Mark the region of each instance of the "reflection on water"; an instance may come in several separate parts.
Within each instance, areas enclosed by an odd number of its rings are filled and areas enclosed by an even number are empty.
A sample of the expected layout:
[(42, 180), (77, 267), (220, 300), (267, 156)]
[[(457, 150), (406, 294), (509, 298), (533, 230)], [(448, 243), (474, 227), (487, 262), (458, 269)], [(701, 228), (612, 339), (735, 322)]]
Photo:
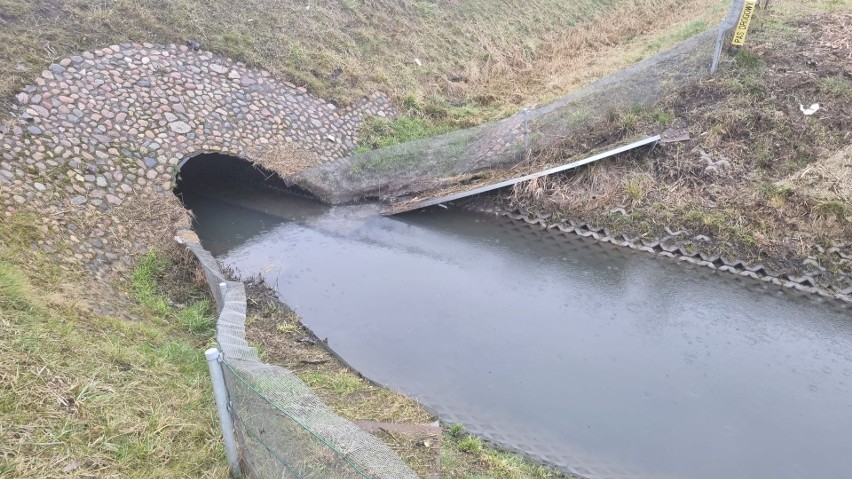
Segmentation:
[(459, 211), (436, 210), (395, 218), (380, 217), (369, 207), (326, 208), (309, 200), (246, 194), (223, 201), (209, 198), (188, 199), (197, 216), (197, 231), (213, 254), (245, 276), (261, 273), (302, 316), (306, 324), (363, 374), (421, 400), (448, 422), (458, 422), (494, 440), (591, 477), (760, 478), (847, 477), (852, 468), (852, 326), (847, 309), (817, 301), (624, 250), (537, 232), (528, 226)]

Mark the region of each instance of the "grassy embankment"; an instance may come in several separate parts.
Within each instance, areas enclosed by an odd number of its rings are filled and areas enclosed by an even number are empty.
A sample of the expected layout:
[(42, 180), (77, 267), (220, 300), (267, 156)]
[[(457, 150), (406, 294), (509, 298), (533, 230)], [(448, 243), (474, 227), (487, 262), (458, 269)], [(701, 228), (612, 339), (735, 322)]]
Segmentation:
[[(852, 126), (848, 112), (852, 110), (852, 59), (850, 2), (827, 1), (802, 4), (780, 0), (768, 10), (757, 10), (746, 46), (734, 54), (733, 63), (717, 76), (673, 92), (654, 108), (612, 112), (607, 121), (590, 127), (585, 134), (569, 139), (560, 149), (546, 154), (539, 161), (553, 161), (641, 133), (654, 134), (674, 125), (689, 130), (692, 139), (601, 162), (583, 169), (523, 185), (513, 192), (516, 203), (608, 227), (613, 233), (650, 238), (668, 235), (665, 229), (685, 231), (687, 238), (701, 234), (712, 240), (694, 245), (705, 251), (796, 269), (805, 256), (816, 256), (830, 274), (836, 273), (831, 255), (822, 254), (834, 244), (852, 241)], [(819, 102), (821, 109), (809, 117), (799, 109)]]
[[(184, 305), (172, 304), (157, 290), (157, 278), (163, 274), (168, 263), (147, 255), (122, 287), (97, 285), (78, 272), (69, 271), (32, 246), (42, 239), (34, 216), (19, 214), (0, 222), (0, 404), (0, 477), (225, 477), (225, 465), (203, 350), (211, 339), (213, 319), (210, 303), (194, 289), (181, 289)], [(99, 304), (87, 304), (85, 290), (102, 288)], [(111, 309), (117, 313), (98, 312)]]
[(199, 39), (201, 47), (266, 69), (335, 102), (346, 104), (378, 89), (392, 96), (406, 116), (396, 122), (378, 121), (370, 123), (362, 143), (367, 149), (476, 124), (513, 113), (524, 107), (554, 99), (583, 84), (617, 70), (717, 22), (726, 7), (722, 0), (636, 0), (578, 1), (540, 0), (533, 2), (474, 0), (462, 2), (447, 0), (364, 1), (360, 0), (318, 0), (291, 2), (264, 0), (198, 2), (190, 0), (143, 2), (132, 0), (0, 0), (0, 111), (5, 113), (14, 93), (50, 63), (79, 52), (128, 41), (183, 44), (187, 39)]

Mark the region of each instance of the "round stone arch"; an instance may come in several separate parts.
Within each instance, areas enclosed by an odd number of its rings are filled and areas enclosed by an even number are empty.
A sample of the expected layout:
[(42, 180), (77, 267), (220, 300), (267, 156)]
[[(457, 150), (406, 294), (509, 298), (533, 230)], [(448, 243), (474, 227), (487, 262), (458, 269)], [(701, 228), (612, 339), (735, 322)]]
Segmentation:
[(177, 162), (173, 192), (181, 201), (183, 192), (203, 192), (208, 196), (212, 190), (230, 190), (249, 189), (277, 194), (289, 194), (314, 199), (318, 199), (313, 193), (302, 188), (287, 177), (268, 167), (261, 161), (254, 161), (244, 156), (223, 151), (214, 151), (206, 150), (187, 155)]

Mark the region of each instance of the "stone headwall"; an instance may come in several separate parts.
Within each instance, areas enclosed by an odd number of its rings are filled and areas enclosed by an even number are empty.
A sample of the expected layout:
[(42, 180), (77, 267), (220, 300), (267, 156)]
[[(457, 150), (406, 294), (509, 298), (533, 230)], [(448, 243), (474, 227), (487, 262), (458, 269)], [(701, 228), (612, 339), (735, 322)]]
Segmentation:
[[(393, 116), (395, 112), (388, 99), (378, 92), (350, 107), (340, 108), (308, 93), (305, 89), (273, 78), (270, 73), (207, 52), (174, 45), (133, 44), (117, 45), (67, 58), (51, 65), (17, 94), (11, 123), (0, 126), (0, 203), (7, 217), (20, 207), (43, 213), (45, 227), (57, 234), (68, 231), (75, 240), (86, 243), (70, 219), (83, 213), (86, 218), (105, 214), (134, 197), (170, 195), (179, 162), (187, 157), (206, 152), (222, 152), (260, 163), (274, 156), (279, 164), (297, 151), (310, 155), (314, 164), (345, 157), (356, 146), (358, 126), (365, 116)], [(106, 243), (111, 234), (102, 227), (94, 227), (100, 238), (94, 244)], [(91, 259), (93, 251), (86, 251), (79, 259)]]

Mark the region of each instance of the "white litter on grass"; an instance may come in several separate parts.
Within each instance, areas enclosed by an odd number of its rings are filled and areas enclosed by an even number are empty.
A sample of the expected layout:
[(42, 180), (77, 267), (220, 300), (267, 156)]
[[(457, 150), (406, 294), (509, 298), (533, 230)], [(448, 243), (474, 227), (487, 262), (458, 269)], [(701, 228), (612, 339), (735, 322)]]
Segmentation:
[(420, 59), (419, 58), (415, 58), (414, 61), (418, 66), (422, 66), (422, 63)]
[(800, 110), (804, 115), (808, 116), (812, 115), (817, 112), (820, 108), (820, 105), (817, 103), (813, 103), (809, 108), (805, 108), (804, 106), (800, 104)]

